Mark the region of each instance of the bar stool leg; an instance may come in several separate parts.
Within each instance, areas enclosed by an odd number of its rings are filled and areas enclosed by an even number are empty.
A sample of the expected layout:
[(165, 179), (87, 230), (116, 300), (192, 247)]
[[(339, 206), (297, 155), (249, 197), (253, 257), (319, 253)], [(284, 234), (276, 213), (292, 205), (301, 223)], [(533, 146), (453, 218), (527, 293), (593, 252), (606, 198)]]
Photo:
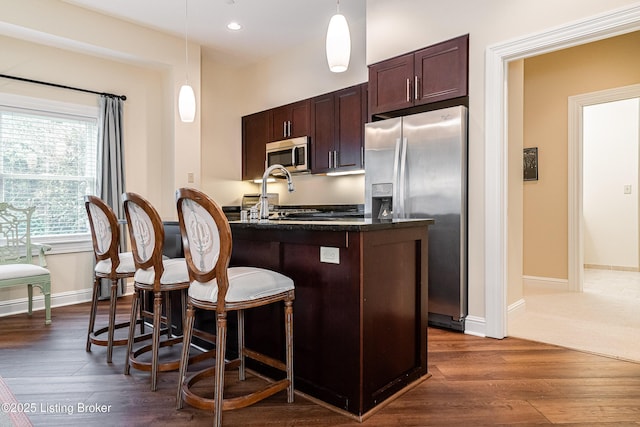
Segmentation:
[[(124, 374), (129, 376), (130, 370), (130, 356), (132, 352), (137, 318), (138, 308), (140, 305), (140, 293), (141, 291), (134, 287), (133, 298), (131, 308), (129, 331), (126, 356), (125, 363)], [(143, 320), (141, 315), (141, 321)]]
[(98, 288), (100, 281), (100, 279), (96, 277), (94, 281), (92, 301), (87, 338), (86, 347), (86, 351), (89, 352), (91, 351), (91, 341), (90, 337), (94, 330), (95, 323), (95, 319), (97, 311)]
[(222, 424), (223, 396), (224, 385), (225, 365), (225, 355), (227, 328), (226, 312), (217, 314), (216, 354), (215, 369), (214, 402), (214, 427), (220, 427)]
[(243, 382), (246, 378), (245, 369), (245, 356), (244, 351), (245, 347), (244, 334), (244, 310), (238, 310), (237, 313), (238, 342), (238, 355), (240, 363), (239, 370), (239, 380)]
[(111, 286), (110, 305), (108, 331), (107, 363), (112, 363), (112, 357), (113, 345), (115, 329), (116, 307), (117, 290), (117, 286), (118, 280), (113, 278)]
[(293, 301), (289, 300), (285, 300), (285, 324), (286, 346), (286, 374), (289, 381), (289, 385), (287, 388), (287, 402), (291, 404), (294, 400), (294, 388), (293, 365)]
[(152, 361), (151, 384), (151, 390), (156, 392), (157, 388), (158, 360), (159, 354), (160, 330), (161, 324), (162, 296), (162, 292), (156, 291), (154, 294), (153, 328), (152, 343)]
[(188, 295), (188, 289), (183, 289), (181, 292), (181, 318), (182, 332), (184, 335), (184, 330), (186, 322), (187, 299)]
[(183, 407), (182, 390), (186, 375), (189, 359), (189, 353), (195, 315), (195, 308), (190, 304), (186, 312), (186, 317), (183, 323), (183, 344), (181, 360), (180, 364), (179, 377), (176, 405), (176, 409), (180, 409)]
[(33, 287), (32, 283), (27, 285), (28, 289), (28, 315), (31, 316), (32, 314), (32, 309), (33, 291)]
[(165, 314), (167, 330), (168, 330), (167, 335), (167, 339), (171, 339), (173, 335), (172, 330), (171, 301), (171, 297), (170, 299), (171, 292), (165, 292), (164, 295), (164, 300)]

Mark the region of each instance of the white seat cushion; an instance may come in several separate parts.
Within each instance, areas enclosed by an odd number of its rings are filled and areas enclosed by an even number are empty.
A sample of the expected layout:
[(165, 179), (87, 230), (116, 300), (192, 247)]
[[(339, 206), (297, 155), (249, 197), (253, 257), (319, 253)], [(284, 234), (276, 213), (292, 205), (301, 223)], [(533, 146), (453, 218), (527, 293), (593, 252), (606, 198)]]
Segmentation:
[[(174, 258), (172, 259), (164, 259), (163, 261), (164, 271), (160, 280), (160, 284), (172, 284), (189, 282), (189, 278), (185, 258)], [(136, 270), (134, 277), (135, 282), (150, 285), (154, 283), (155, 277), (155, 272), (154, 268)]]
[(49, 274), (49, 270), (45, 268), (32, 264), (28, 264), (10, 264), (0, 265), (0, 280), (22, 278), (40, 275)]
[[(133, 259), (133, 255), (131, 252), (119, 253), (120, 262), (115, 272), (123, 274), (126, 273), (134, 273), (136, 269), (135, 268), (135, 264)], [(112, 264), (111, 258), (110, 259), (102, 260), (96, 263), (95, 270), (96, 273), (107, 274), (111, 274)]]
[[(230, 302), (237, 302), (253, 300), (270, 296), (290, 290), (294, 290), (294, 284), (292, 279), (277, 272), (260, 268), (250, 267), (232, 267), (227, 270), (229, 282), (229, 288), (226, 296), (225, 301)], [(216, 303), (218, 296), (217, 280), (215, 280), (205, 283), (193, 281), (189, 288), (189, 296), (198, 300)]]

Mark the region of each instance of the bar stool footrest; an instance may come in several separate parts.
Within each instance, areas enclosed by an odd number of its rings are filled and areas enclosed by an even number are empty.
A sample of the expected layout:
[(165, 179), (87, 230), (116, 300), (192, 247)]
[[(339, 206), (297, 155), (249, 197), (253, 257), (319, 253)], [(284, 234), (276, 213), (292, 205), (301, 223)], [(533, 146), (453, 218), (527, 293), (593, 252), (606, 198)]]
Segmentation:
[[(108, 346), (108, 340), (98, 337), (109, 332), (109, 326), (106, 326), (95, 331), (90, 333), (89, 337), (91, 344), (102, 346)], [(123, 338), (119, 339), (114, 339), (112, 345), (115, 346), (127, 345), (128, 338)], [(129, 321), (125, 322), (118, 323), (114, 325), (114, 330), (125, 328), (129, 327), (130, 323)]]
[[(244, 408), (273, 395), (289, 387), (289, 379), (283, 379), (270, 383), (264, 387), (248, 394), (231, 398), (223, 398), (222, 411)], [(207, 378), (215, 376), (215, 365), (197, 372), (182, 384), (182, 395), (184, 402), (196, 408), (211, 411), (215, 410), (214, 399), (202, 397), (189, 389), (195, 384)], [(236, 363), (235, 359), (232, 366), (225, 366), (225, 370), (229, 369)]]

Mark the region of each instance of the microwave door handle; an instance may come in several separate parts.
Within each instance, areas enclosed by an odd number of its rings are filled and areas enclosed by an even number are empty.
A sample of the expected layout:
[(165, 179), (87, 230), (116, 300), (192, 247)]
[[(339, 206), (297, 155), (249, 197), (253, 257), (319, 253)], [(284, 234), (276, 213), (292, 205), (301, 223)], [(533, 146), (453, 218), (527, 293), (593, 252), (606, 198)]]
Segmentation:
[(296, 159), (296, 147), (293, 147), (291, 151), (291, 164), (293, 167), (297, 166)]

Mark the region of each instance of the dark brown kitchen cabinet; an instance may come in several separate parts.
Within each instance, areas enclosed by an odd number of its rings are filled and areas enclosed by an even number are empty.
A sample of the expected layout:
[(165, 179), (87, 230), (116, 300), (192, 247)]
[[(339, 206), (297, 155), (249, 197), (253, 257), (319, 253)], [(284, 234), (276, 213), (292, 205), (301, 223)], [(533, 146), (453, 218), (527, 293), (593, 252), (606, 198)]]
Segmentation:
[(309, 135), (310, 127), (310, 101), (307, 99), (275, 108), (271, 110), (271, 141), (275, 141)]
[(374, 115), (466, 96), (468, 95), (468, 50), (469, 34), (462, 36), (427, 47), (423, 49), (386, 60), (369, 66), (369, 114)]
[(363, 163), (364, 125), (367, 118), (367, 84), (364, 83), (316, 97), (311, 100), (311, 155), (312, 173), (321, 173), (362, 169)]
[(266, 149), (266, 144), (270, 139), (271, 131), (270, 122), (271, 116), (269, 110), (242, 117), (242, 180), (248, 180), (261, 178), (265, 169)]

